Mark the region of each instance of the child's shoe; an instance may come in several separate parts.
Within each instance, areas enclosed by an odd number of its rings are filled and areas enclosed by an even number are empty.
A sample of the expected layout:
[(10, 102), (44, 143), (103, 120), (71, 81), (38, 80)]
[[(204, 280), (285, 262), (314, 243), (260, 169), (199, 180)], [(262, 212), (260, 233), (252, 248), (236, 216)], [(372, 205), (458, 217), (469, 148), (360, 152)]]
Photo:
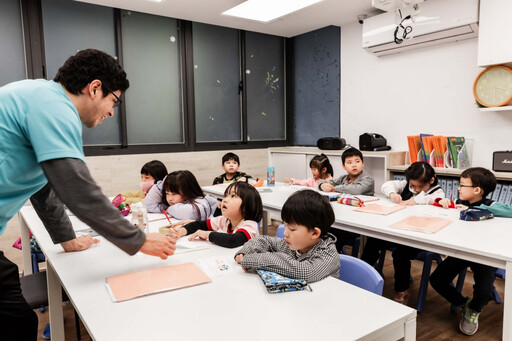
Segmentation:
[(407, 305), (408, 303), (409, 295), (409, 291), (407, 288), (407, 290), (400, 292), (395, 292), (394, 301), (400, 303), (404, 305)]
[(469, 305), (472, 299), (468, 297), (464, 305), (460, 306), (461, 310), (461, 319), (459, 323), (459, 328), (463, 334), (467, 335), (471, 335), (475, 334), (478, 328), (478, 319), (480, 312), (475, 311), (469, 308)]

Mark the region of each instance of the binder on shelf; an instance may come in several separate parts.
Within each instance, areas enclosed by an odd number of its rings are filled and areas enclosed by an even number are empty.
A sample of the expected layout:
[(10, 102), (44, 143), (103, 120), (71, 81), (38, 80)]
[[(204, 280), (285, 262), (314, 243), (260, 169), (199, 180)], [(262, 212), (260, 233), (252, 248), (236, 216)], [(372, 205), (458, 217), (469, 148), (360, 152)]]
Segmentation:
[(458, 192), (459, 180), (458, 178), (454, 178), (452, 182), (452, 190), (453, 188), (451, 200), (454, 201), (458, 199)]
[(509, 189), (509, 185), (503, 184), (502, 183), (502, 187), (500, 195), (498, 199), (498, 202), (503, 203), (505, 203), (508, 195)]
[(498, 201), (500, 194), (502, 186), (499, 182), (496, 186), (496, 188), (494, 192), (493, 193), (492, 200), (494, 201)]
[(507, 196), (505, 200), (505, 204), (511, 205), (512, 203), (512, 185), (509, 185), (508, 192)]
[(447, 180), (446, 183), (446, 190), (445, 194), (447, 198), (451, 198), (453, 194), (452, 187), (453, 189), (452, 185), (453, 185), (451, 180)]
[(439, 183), (441, 187), (445, 193), (445, 196), (448, 195), (447, 191), (447, 187), (445, 186), (447, 186), (446, 182), (447, 184), (447, 179), (443, 177), (444, 178), (439, 179)]

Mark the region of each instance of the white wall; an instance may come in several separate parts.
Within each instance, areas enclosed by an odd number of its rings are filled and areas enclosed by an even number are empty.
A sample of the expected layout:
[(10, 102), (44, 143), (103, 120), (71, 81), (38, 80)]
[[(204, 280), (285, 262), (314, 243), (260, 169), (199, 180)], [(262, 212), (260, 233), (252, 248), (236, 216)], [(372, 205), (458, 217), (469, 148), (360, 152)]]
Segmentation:
[(354, 146), (358, 146), (358, 136), (364, 132), (379, 133), (386, 137), (388, 144), (395, 150), (408, 150), (406, 135), (416, 135), (420, 133), (429, 133), (450, 136), (464, 136), (469, 139), (473, 139), (473, 165), (492, 168), (492, 151), (512, 149), (510, 138), (512, 124), (512, 112), (481, 112), (476, 106), (472, 93), (473, 81), (482, 69), (477, 66), (477, 38), (448, 44), (414, 50), (389, 56), (377, 57), (368, 53), (361, 47), (362, 25), (355, 23), (342, 27), (341, 33), (342, 50), (341, 83), (341, 136)]

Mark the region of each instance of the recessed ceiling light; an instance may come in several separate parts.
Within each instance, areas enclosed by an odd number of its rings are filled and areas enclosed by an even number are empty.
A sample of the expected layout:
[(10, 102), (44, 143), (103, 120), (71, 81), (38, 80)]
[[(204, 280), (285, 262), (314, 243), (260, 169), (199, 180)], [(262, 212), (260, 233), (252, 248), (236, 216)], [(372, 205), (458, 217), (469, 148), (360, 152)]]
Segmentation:
[(264, 22), (268, 22), (319, 2), (323, 0), (248, 0), (222, 13), (223, 14), (257, 21)]

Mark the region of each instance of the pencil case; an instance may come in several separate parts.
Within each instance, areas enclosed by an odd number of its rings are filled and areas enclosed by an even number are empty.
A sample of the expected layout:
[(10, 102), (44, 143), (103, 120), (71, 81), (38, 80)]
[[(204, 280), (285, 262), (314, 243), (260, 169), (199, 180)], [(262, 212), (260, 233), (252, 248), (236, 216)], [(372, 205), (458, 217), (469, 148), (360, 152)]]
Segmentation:
[(341, 197), (337, 199), (337, 201), (338, 203), (352, 206), (360, 207), (364, 206), (364, 201), (358, 198), (347, 198)]
[(307, 288), (311, 289), (305, 280), (297, 279), (292, 279), (278, 274), (274, 272), (260, 269), (258, 269), (257, 272), (264, 284), (266, 288), (269, 293), (277, 293), (293, 291), (298, 291), (303, 290)]

